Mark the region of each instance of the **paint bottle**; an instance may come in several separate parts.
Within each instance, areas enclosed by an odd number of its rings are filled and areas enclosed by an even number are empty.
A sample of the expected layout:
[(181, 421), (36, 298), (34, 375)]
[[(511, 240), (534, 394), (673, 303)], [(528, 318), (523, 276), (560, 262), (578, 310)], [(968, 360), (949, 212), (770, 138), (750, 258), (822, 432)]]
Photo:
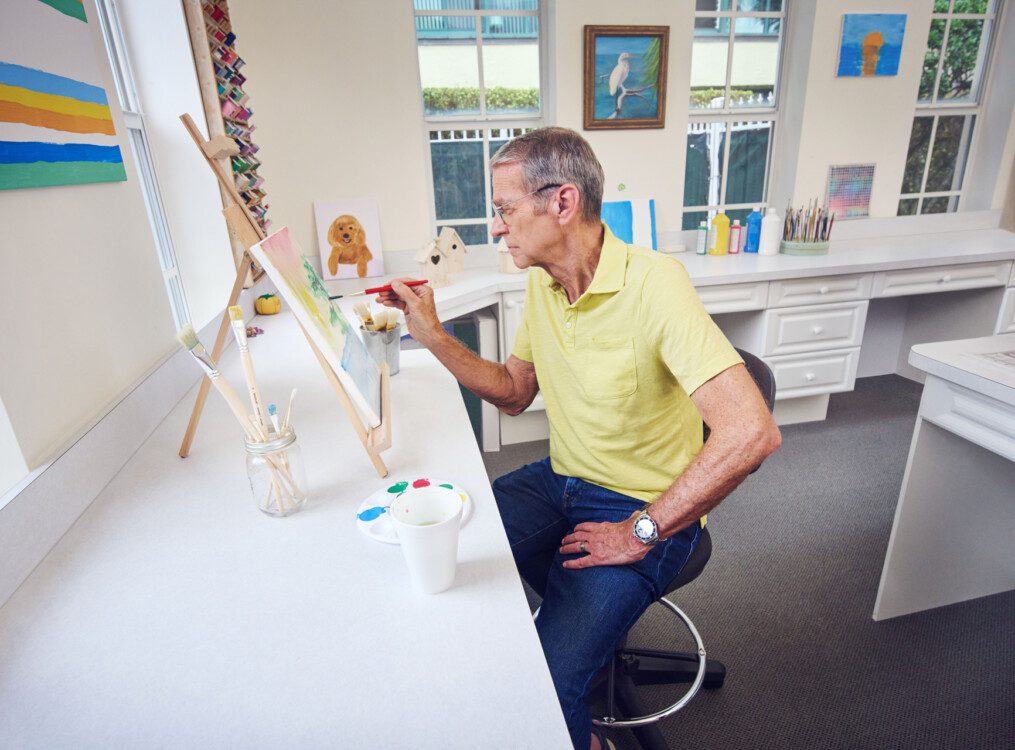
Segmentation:
[(728, 216), (720, 210), (712, 220), (713, 234), (713, 243), (709, 250), (709, 255), (726, 255), (728, 251), (730, 222)]
[(755, 207), (747, 218), (746, 227), (746, 240), (744, 250), (745, 253), (758, 253), (762, 221), (763, 217), (761, 212), (760, 207)]
[(774, 208), (769, 208), (765, 216), (762, 221), (761, 227), (759, 247), (758, 251), (760, 255), (778, 255), (782, 225), (782, 221)]
[(731, 254), (740, 254), (741, 241), (743, 230), (739, 220), (734, 220), (733, 225), (730, 229), (729, 252)]
[(699, 255), (704, 255), (707, 253), (708, 245), (708, 227), (706, 221), (701, 221), (697, 230), (697, 240), (696, 253)]

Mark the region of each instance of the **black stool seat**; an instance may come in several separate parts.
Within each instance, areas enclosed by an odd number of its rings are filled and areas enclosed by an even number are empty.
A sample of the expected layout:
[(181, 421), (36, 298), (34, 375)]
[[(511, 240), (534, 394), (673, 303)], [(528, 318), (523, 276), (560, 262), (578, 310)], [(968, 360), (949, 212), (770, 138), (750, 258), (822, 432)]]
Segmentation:
[(698, 544), (692, 552), (690, 557), (676, 577), (671, 581), (663, 594), (667, 595), (697, 578), (703, 571), (710, 558), (712, 547), (710, 536), (707, 528), (701, 528)]

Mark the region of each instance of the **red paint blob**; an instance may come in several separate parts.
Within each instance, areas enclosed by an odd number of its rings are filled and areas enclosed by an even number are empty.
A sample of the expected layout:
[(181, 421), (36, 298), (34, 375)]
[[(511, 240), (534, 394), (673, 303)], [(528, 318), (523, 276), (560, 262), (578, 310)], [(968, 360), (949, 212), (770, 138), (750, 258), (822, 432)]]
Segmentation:
[(430, 486), (429, 480), (425, 479), (417, 479), (412, 483), (413, 488), (420, 488)]

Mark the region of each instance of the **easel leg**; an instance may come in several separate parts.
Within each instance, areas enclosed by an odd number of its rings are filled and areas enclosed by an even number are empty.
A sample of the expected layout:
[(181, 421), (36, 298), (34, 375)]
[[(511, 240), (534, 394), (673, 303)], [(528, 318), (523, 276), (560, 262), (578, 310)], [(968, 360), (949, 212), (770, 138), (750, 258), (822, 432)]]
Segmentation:
[[(363, 424), (351, 400), (326, 359), (301, 325), (304, 335), (346, 412), (363, 446), (380, 477), (387, 477), (389, 472), (379, 454), (371, 444), (371, 434)], [(382, 413), (382, 419), (390, 418)], [(386, 447), (390, 447), (390, 440)]]
[[(230, 325), (230, 317), (227, 309), (238, 301), (249, 266), (249, 255), (245, 252), (241, 257), (233, 287), (224, 313), (211, 355), (213, 360), (218, 361), (220, 355), (223, 348)], [(203, 409), (211, 383), (206, 375), (202, 380), (197, 397), (179, 453), (181, 458), (185, 458), (189, 455), (190, 449)]]

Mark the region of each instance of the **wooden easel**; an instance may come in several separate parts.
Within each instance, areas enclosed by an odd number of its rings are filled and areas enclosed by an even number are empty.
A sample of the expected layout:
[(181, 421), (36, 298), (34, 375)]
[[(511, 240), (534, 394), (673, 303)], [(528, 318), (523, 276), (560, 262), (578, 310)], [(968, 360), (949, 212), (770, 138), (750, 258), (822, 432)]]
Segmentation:
[[(264, 232), (246, 207), (229, 174), (217, 160), (240, 153), (239, 148), (229, 135), (221, 135), (206, 141), (189, 114), (184, 113), (180, 118), (231, 202), (222, 210), (230, 235), (242, 244), (244, 251), (239, 260), (235, 279), (211, 354), (213, 360), (218, 361), (230, 327), (229, 307), (236, 304), (248, 273), (251, 260), (249, 248), (265, 239)], [(344, 387), (320, 350), (301, 326), (304, 335), (345, 411), (379, 476), (386, 477), (389, 472), (379, 454), (391, 446), (390, 389), (390, 376), (386, 363), (381, 367), (381, 424), (372, 428), (364, 424)], [(206, 375), (202, 380), (197, 397), (179, 453), (180, 457), (187, 458), (211, 383)]]

